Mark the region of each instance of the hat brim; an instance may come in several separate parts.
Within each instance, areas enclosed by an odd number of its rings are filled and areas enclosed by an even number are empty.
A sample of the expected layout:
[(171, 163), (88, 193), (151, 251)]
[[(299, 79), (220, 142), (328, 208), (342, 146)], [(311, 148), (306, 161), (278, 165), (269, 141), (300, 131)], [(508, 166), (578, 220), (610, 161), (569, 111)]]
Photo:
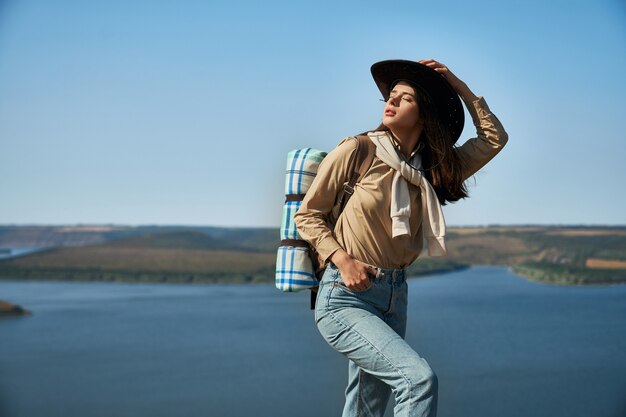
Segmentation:
[(432, 68), (414, 61), (402, 60), (387, 60), (378, 62), (372, 65), (371, 72), (374, 80), (385, 100), (388, 100), (391, 88), (396, 80), (406, 80), (416, 85), (429, 95), (442, 122), (448, 129), (454, 143), (460, 138), (464, 125), (464, 113), (461, 101), (457, 93), (443, 76)]

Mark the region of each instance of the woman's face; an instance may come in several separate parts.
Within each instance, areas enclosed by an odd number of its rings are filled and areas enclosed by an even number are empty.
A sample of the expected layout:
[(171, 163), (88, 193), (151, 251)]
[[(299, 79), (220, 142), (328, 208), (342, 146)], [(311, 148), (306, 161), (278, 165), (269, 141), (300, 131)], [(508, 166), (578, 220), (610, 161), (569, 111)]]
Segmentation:
[(382, 120), (383, 124), (391, 129), (400, 129), (404, 130), (417, 128), (423, 122), (420, 120), (419, 107), (414, 88), (409, 84), (403, 81), (399, 81), (393, 88), (390, 93), (390, 97), (386, 103)]

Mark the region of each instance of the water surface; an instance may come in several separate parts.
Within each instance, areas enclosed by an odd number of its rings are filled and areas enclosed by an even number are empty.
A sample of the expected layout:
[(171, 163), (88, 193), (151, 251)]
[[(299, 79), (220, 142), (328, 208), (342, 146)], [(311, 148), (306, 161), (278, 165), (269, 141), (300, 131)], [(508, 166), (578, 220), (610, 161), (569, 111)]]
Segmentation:
[[(0, 417), (218, 416), (329, 417), (341, 415), (348, 361), (329, 347), (316, 330), (308, 303), (308, 292), (285, 295), (270, 285), (186, 285), (0, 281), (0, 297), (34, 311), (30, 317), (0, 319)], [(626, 286), (568, 287), (539, 284), (524, 280), (499, 267), (475, 267), (465, 271), (409, 280), (409, 310), (407, 342), (430, 363), (440, 380), (439, 417), (525, 417), (626, 416)], [(392, 416), (393, 399), (386, 416)]]

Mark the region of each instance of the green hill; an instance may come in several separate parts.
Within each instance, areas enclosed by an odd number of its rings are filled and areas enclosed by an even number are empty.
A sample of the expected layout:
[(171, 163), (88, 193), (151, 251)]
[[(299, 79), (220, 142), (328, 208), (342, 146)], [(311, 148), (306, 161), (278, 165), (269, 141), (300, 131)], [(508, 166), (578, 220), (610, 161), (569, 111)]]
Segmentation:
[(267, 281), (274, 277), (275, 252), (256, 251), (251, 248), (235, 244), (231, 241), (212, 237), (200, 232), (192, 231), (174, 231), (113, 240), (100, 244), (75, 247), (59, 247), (25, 256), (0, 261), (0, 277), (7, 278), (74, 280), (172, 282), (244, 282)]
[[(200, 226), (134, 226), (100, 225), (52, 226), (16, 226), (0, 225), (0, 248), (17, 247), (59, 247), (92, 245), (138, 237), (146, 237), (167, 234), (171, 234), (171, 239), (176, 239), (175, 234), (182, 233), (183, 240), (196, 236), (201, 240), (201, 235), (215, 239), (216, 246), (246, 250), (272, 252), (280, 235), (277, 228), (235, 228)], [(212, 245), (207, 239), (206, 244)], [(190, 233), (186, 236), (184, 232)]]
[(167, 248), (205, 250), (229, 249), (230, 250), (243, 250), (244, 248), (235, 244), (230, 241), (213, 237), (204, 233), (197, 231), (173, 231), (175, 232), (158, 233), (143, 235), (113, 241), (100, 245), (103, 247), (120, 248)]

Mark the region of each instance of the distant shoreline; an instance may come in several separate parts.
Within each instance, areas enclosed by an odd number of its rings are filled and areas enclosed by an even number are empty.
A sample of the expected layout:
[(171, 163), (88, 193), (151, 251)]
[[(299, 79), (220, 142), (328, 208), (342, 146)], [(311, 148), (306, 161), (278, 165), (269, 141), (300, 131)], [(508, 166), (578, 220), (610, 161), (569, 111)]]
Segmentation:
[[(65, 273), (58, 271), (48, 275), (42, 275), (40, 271), (21, 271), (27, 275), (21, 277), (2, 274), (0, 269), (0, 281), (27, 282), (53, 282), (108, 283), (139, 284), (181, 284), (210, 285), (214, 284), (223, 285), (243, 285), (254, 284), (269, 285), (275, 283), (274, 276), (268, 277), (259, 276), (247, 277), (243, 276), (229, 277), (225, 275), (212, 277), (203, 279), (199, 277), (191, 277), (179, 274), (168, 276), (160, 276), (151, 278), (147, 276), (137, 279), (125, 276), (106, 275), (106, 278), (80, 278), (76, 276), (69, 278)], [(408, 272), (408, 278), (420, 278), (462, 271), (474, 267), (490, 267), (507, 269), (514, 275), (532, 282), (552, 285), (573, 286), (598, 286), (624, 284), (626, 280), (614, 279), (610, 280), (585, 280), (585, 275), (560, 275), (555, 273), (548, 275), (541, 269), (531, 270), (523, 266), (515, 266), (484, 264), (458, 265), (446, 268)]]
[(0, 300), (0, 317), (15, 316), (27, 316), (32, 314), (30, 311), (25, 309), (19, 305), (14, 304), (4, 300)]
[[(65, 282), (134, 283), (201, 284), (275, 284), (275, 278), (274, 271), (247, 275), (243, 274), (229, 274), (222, 272), (201, 274), (181, 273), (164, 274), (160, 273), (151, 273), (147, 271), (125, 271), (71, 270), (12, 269), (0, 268), (0, 280), (15, 281), (42, 281)], [(428, 275), (436, 275), (459, 271), (469, 268), (470, 265), (449, 264), (448, 266), (429, 269), (408, 269), (408, 276), (417, 278)]]

